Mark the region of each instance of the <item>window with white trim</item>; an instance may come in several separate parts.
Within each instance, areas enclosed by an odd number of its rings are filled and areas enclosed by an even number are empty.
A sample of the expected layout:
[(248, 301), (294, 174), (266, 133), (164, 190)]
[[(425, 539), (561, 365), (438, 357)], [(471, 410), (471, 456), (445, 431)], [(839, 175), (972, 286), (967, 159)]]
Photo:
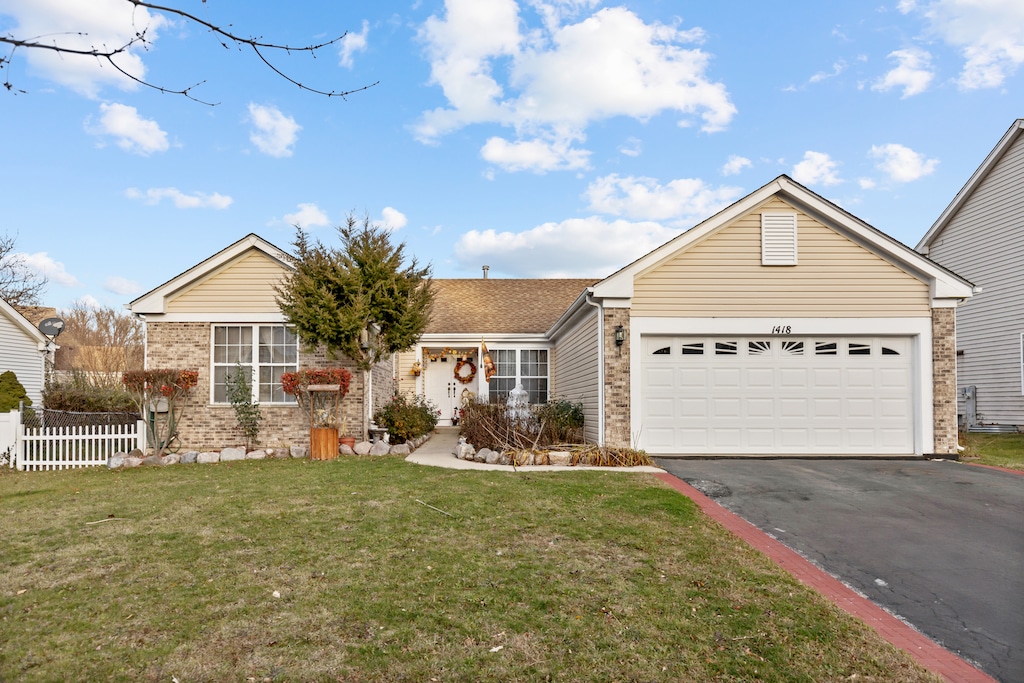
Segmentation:
[(761, 217), (762, 266), (788, 266), (797, 265), (797, 217), (795, 213), (780, 214), (776, 213), (763, 213)]
[(491, 349), (490, 354), (495, 364), (496, 372), (488, 384), (488, 401), (492, 403), (502, 403), (506, 401), (509, 393), (514, 389), (517, 383), (521, 383), (528, 394), (529, 404), (542, 404), (548, 402), (549, 358), (547, 349)]
[(283, 392), (280, 379), (283, 373), (298, 371), (298, 340), (293, 331), (282, 325), (215, 325), (212, 332), (211, 387), (212, 403), (227, 403), (227, 381), (238, 364), (251, 373), (250, 383), (253, 389), (253, 400), (263, 404), (295, 404), (295, 398)]

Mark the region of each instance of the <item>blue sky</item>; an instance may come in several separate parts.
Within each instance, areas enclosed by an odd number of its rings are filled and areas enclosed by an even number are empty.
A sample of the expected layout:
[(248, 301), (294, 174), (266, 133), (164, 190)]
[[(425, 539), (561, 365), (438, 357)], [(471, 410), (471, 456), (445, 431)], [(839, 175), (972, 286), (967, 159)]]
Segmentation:
[(121, 67), (172, 90), (203, 82), (191, 92), (212, 107), (136, 85), (96, 60), (19, 49), (1, 72), (20, 93), (0, 91), (6, 170), (0, 191), (5, 211), (0, 232), (14, 236), (25, 261), (50, 279), (44, 303), (61, 308), (77, 301), (119, 307), (251, 232), (287, 249), (297, 223), (322, 242), (336, 243), (334, 229), (350, 211), (387, 224), (418, 260), (432, 264), (435, 277), (476, 277), (487, 263), (492, 277), (605, 276), (784, 172), (907, 245), (916, 243), (1015, 119), (1024, 116), (1024, 4), (1017, 0), (891, 0), (876, 2), (732, 2), (553, 0), (417, 0), (410, 2), (179, 0), (173, 6), (271, 42), (300, 46), (349, 35), (315, 55), (271, 54), (274, 64), (309, 87), (340, 91), (380, 83), (341, 100), (303, 92), (266, 69), (254, 54), (221, 44), (195, 24), (130, 9), (127, 0), (0, 0), (0, 33), (21, 38), (55, 34), (52, 40), (115, 45), (147, 25), (151, 49), (126, 55)]

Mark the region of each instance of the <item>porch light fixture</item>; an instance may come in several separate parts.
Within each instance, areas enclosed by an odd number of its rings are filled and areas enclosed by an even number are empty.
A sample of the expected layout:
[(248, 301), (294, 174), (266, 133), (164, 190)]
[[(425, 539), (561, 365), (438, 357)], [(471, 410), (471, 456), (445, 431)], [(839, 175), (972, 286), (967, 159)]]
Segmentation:
[(625, 338), (625, 334), (623, 326), (621, 324), (616, 326), (614, 335), (615, 343), (617, 347), (621, 347), (623, 345)]

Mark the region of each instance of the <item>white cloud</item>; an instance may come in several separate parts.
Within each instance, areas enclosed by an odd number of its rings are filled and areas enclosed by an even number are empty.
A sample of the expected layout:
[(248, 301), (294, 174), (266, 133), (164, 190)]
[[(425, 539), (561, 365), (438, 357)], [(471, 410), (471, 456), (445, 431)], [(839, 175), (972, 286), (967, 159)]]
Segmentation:
[(832, 72), (820, 72), (816, 73), (809, 78), (809, 83), (817, 83), (837, 76), (845, 70), (847, 65), (844, 60), (839, 60), (833, 64), (833, 68)]
[(728, 205), (741, 194), (742, 189), (733, 187), (712, 188), (699, 179), (676, 179), (662, 186), (654, 178), (638, 177), (620, 177), (616, 173), (592, 181), (586, 191), (590, 209), (601, 213), (643, 220), (669, 220), (676, 224), (706, 218)]
[(931, 63), (931, 53), (915, 48), (910, 48), (892, 52), (887, 57), (896, 60), (897, 66), (888, 72), (871, 86), (873, 90), (882, 91), (888, 91), (894, 88), (903, 88), (902, 98), (906, 98), (925, 92), (935, 75)]
[(566, 170), (587, 168), (591, 152), (571, 147), (572, 140), (565, 139), (548, 142), (539, 139), (511, 142), (499, 137), (490, 137), (481, 150), (481, 156), (486, 160), (508, 171), (530, 170), (539, 173), (556, 170)]
[(365, 19), (362, 23), (362, 29), (360, 33), (348, 33), (341, 39), (340, 54), (340, 65), (345, 68), (352, 69), (354, 65), (353, 55), (358, 52), (363, 52), (367, 49), (368, 23)]
[(387, 228), (391, 230), (397, 230), (406, 226), (408, 222), (407, 218), (403, 213), (389, 206), (382, 209), (382, 216), (380, 223)]
[(103, 308), (103, 304), (92, 295), (86, 294), (75, 300), (72, 304), (72, 308), (83, 308), (93, 310), (97, 310)]
[(752, 163), (750, 159), (737, 155), (730, 155), (723, 167), (721, 171), (723, 175), (735, 175), (740, 173), (743, 169), (752, 167)]
[(867, 190), (876, 188), (876, 183), (873, 179), (867, 178), (859, 178), (858, 182), (859, 188)]
[(21, 254), (17, 256), (23, 265), (30, 270), (44, 277), (48, 280), (67, 287), (75, 287), (80, 285), (79, 281), (74, 276), (67, 272), (63, 263), (52, 259), (45, 251), (31, 254)]
[(637, 157), (641, 155), (643, 150), (642, 140), (634, 137), (629, 137), (617, 150), (624, 155), (631, 157)]
[(134, 107), (116, 103), (102, 103), (100, 107), (100, 117), (98, 123), (94, 124), (91, 119), (87, 119), (85, 127), (90, 134), (101, 136), (110, 136), (116, 138), (116, 144), (123, 150), (144, 156), (157, 152), (165, 152), (169, 147), (167, 133), (162, 130), (156, 121), (143, 118)]
[(308, 229), (327, 226), (331, 224), (328, 217), (315, 203), (301, 203), (297, 205), (298, 211), (290, 214), (286, 214), (283, 219), (287, 224), (299, 226), (304, 229)]
[(926, 159), (924, 155), (920, 154), (905, 146), (898, 144), (887, 144), (878, 146), (872, 146), (870, 153), (872, 157), (880, 160), (876, 167), (886, 173), (892, 181), (904, 183), (919, 179), (932, 173), (940, 162), (936, 159)]
[(898, 7), (904, 13), (917, 12), (925, 18), (931, 31), (949, 45), (960, 50), (964, 62), (958, 82), (963, 89), (973, 89), (999, 87), (1024, 61), (1024, 4), (1018, 0), (938, 0), (915, 2), (904, 0)]
[(182, 209), (203, 208), (209, 208), (221, 210), (229, 207), (233, 201), (232, 197), (215, 193), (209, 194), (201, 192), (195, 192), (191, 194), (186, 194), (173, 187), (153, 188), (141, 191), (136, 188), (128, 188), (124, 193), (128, 198), (140, 200), (149, 205), (156, 205), (165, 199), (172, 201), (176, 208)]
[(298, 131), (303, 128), (293, 118), (284, 114), (276, 107), (259, 105), (251, 102), (248, 106), (249, 120), (255, 128), (250, 133), (250, 140), (261, 152), (274, 157), (289, 157), (293, 154), (292, 146), (296, 143)]
[(711, 56), (695, 45), (703, 40), (703, 31), (642, 21), (636, 14), (622, 7), (601, 9), (572, 24), (578, 14), (594, 9), (595, 0), (566, 1), (555, 3), (532, 0), (528, 5), (542, 17), (542, 28), (528, 29), (515, 0), (446, 0), (444, 16), (431, 16), (419, 30), (431, 63), (431, 82), (442, 87), (448, 106), (424, 112), (414, 131), (420, 141), (430, 143), (455, 130), (474, 124), (495, 123), (516, 129), (517, 142), (492, 137), (486, 152), (517, 170), (582, 168), (586, 151), (572, 148), (572, 142), (585, 140), (585, 130), (592, 122), (622, 116), (645, 120), (667, 111), (677, 114), (683, 126), (698, 118), (705, 132), (722, 130), (737, 112), (724, 85), (710, 80), (707, 73)]
[(104, 283), (104, 289), (118, 295), (128, 296), (140, 293), (142, 289), (138, 282), (124, 278), (120, 276), (109, 276)]
[(838, 163), (831, 159), (828, 154), (814, 151), (806, 151), (802, 161), (795, 165), (792, 172), (792, 176), (796, 181), (806, 185), (820, 184), (827, 186), (838, 184), (842, 182), (837, 173)]
[[(3, 28), (5, 34), (27, 39), (45, 35), (47, 42), (55, 42), (69, 48), (83, 50), (123, 47), (139, 32), (144, 30), (148, 42), (155, 41), (161, 28), (168, 22), (161, 14), (154, 14), (123, 0), (35, 0), (0, 0), (0, 14), (13, 18), (17, 25)], [(62, 55), (46, 49), (25, 49), (18, 53), (42, 76), (90, 98), (96, 98), (104, 85), (115, 85), (122, 89), (135, 89), (137, 84), (103, 61), (88, 56)], [(145, 79), (146, 70), (141, 58), (144, 51), (140, 46), (114, 58), (120, 68), (139, 79)]]
[(679, 234), (679, 230), (666, 227), (654, 222), (607, 221), (597, 216), (543, 224), (519, 233), (488, 230), (467, 232), (457, 241), (454, 250), (458, 264), (475, 270), (482, 263), (489, 263), (493, 272), (519, 277), (595, 277), (607, 275)]

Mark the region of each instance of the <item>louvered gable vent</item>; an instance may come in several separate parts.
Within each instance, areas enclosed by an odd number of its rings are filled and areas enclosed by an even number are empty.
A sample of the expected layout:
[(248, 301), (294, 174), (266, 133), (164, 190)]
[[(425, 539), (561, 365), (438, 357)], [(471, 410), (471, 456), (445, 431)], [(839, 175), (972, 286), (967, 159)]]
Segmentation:
[(763, 213), (761, 217), (761, 225), (762, 265), (769, 266), (790, 265), (797, 265), (797, 214), (779, 214)]

